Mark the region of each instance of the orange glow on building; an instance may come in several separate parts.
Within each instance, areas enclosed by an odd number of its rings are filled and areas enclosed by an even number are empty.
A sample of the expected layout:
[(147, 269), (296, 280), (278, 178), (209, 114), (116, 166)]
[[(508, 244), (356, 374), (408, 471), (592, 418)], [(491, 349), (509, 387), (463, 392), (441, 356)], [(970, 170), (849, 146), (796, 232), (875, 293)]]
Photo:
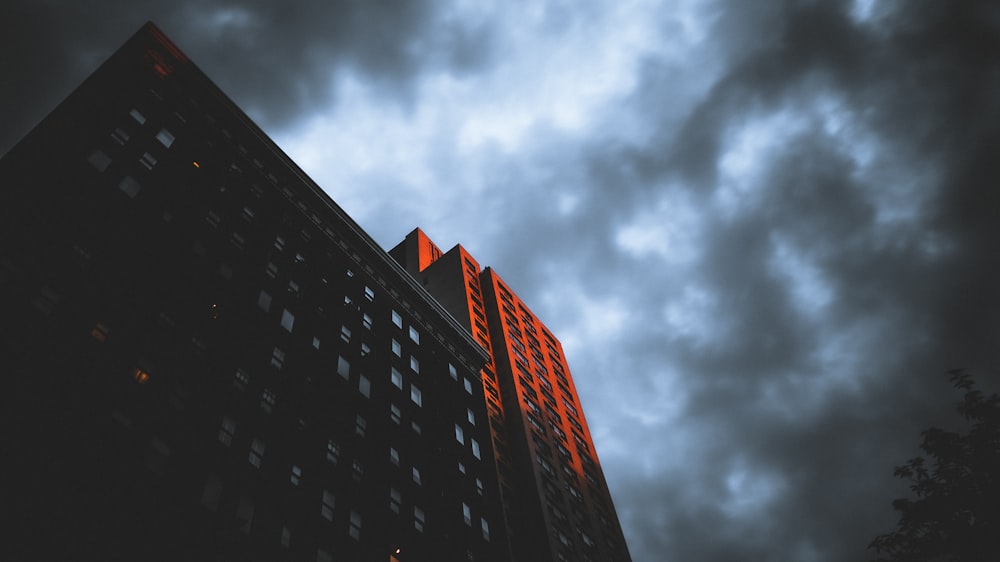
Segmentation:
[(149, 382), (151, 377), (148, 372), (138, 367), (133, 370), (132, 378), (140, 384), (145, 384)]
[[(480, 373), (490, 419), (498, 478), (509, 536), (514, 537), (512, 548), (524, 559), (546, 561), (599, 559), (631, 560), (560, 341), (490, 267), (484, 269), (460, 244), (444, 253), (418, 228), (389, 253), (461, 322), (492, 357)], [(526, 497), (539, 497), (540, 505), (518, 500)]]

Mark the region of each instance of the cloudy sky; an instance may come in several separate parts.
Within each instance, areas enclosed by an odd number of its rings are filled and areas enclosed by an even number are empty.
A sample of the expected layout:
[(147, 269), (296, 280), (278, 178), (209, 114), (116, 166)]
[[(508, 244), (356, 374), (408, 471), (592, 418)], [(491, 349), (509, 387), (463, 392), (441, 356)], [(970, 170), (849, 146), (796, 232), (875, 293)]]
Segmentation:
[(867, 542), (896, 523), (889, 501), (907, 491), (891, 469), (917, 453), (918, 431), (932, 423), (949, 424), (951, 403), (958, 399), (942, 372), (968, 366), (988, 388), (997, 385), (1000, 324), (1000, 10), (986, 1), (503, 1), (133, 1), (5, 0), (0, 7), (0, 153), (4, 152), (145, 21), (151, 18), (385, 248), (419, 225), (444, 249), (461, 242), (483, 264), (492, 265), (563, 342), (635, 561), (832, 561), (864, 559)]

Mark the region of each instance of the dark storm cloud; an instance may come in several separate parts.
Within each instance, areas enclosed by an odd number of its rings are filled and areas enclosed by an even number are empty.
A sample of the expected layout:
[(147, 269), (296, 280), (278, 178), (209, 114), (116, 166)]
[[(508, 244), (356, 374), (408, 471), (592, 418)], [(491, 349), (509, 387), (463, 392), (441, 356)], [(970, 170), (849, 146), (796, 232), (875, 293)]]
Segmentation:
[[(0, 29), (5, 41), (0, 66), (4, 71), (0, 99), (10, 119), (0, 138), (0, 152), (4, 152), (23, 134), (102, 61), (145, 21), (153, 20), (228, 93), (266, 128), (285, 126), (334, 101), (336, 79), (340, 73), (356, 73), (384, 97), (387, 104), (410, 104), (415, 77), (430, 67), (465, 75), (489, 63), (493, 55), (490, 30), (484, 25), (451, 16), (435, 2), (419, 1), (396, 2), (310, 1), (287, 2), (251, 1), (101, 2), (11, 0), (0, 7)], [(12, 110), (37, 107), (37, 113)], [(46, 103), (35, 101), (40, 93)]]

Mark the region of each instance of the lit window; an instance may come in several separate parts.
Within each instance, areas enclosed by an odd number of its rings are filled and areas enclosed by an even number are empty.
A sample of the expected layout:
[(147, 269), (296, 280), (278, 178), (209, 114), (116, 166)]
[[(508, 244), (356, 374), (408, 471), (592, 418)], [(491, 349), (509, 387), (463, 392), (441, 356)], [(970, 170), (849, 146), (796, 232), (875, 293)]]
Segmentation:
[(235, 421), (228, 417), (223, 417), (221, 427), (218, 436), (219, 441), (226, 446), (230, 446), (236, 431), (236, 425)]
[(401, 344), (397, 340), (393, 339), (391, 342), (392, 351), (396, 356), (401, 357), (402, 351)]
[(292, 485), (298, 486), (300, 483), (302, 474), (302, 470), (298, 465), (293, 465), (291, 469), (290, 481)]
[(453, 365), (449, 363), (448, 365), (449, 373), (453, 380), (457, 380), (458, 378), (457, 370), (454, 365)]
[(130, 176), (126, 176), (118, 183), (118, 189), (124, 193), (130, 198), (135, 198), (141, 188), (141, 186), (135, 179)]
[(338, 359), (337, 373), (346, 380), (349, 378), (350, 364), (343, 356), (339, 356)]
[(402, 389), (403, 379), (401, 374), (395, 367), (391, 367), (391, 380), (392, 384), (398, 388)]
[(313, 337), (312, 341), (312, 345), (316, 350), (320, 349), (320, 341), (318, 337)]
[(346, 326), (342, 326), (341, 333), (341, 338), (345, 343), (349, 343), (351, 338), (351, 330)]
[(394, 310), (392, 310), (391, 315), (392, 319), (392, 323), (401, 330), (403, 326), (402, 322), (402, 318), (400, 314)]
[(145, 116), (140, 112), (136, 109), (131, 109), (129, 114), (134, 120), (140, 124), (144, 124), (146, 120)]
[(470, 395), (474, 394), (473, 393), (472, 384), (470, 380), (468, 379), (464, 379), (464, 385), (465, 391)]
[(175, 139), (174, 135), (166, 129), (162, 129), (156, 134), (156, 138), (165, 148), (170, 148), (173, 143)]
[(360, 375), (359, 380), (359, 391), (364, 397), (369, 398), (370, 394), (371, 387), (369, 379), (365, 375)]
[(467, 472), (466, 466), (462, 462), (458, 462), (458, 471), (462, 474), (466, 474)]
[(373, 325), (373, 320), (372, 318), (369, 314), (365, 313), (363, 315), (362, 323), (365, 329), (371, 329)]
[(485, 518), (481, 518), (481, 522), (482, 536), (484, 540), (489, 541), (490, 537), (489, 524)]
[(264, 453), (265, 447), (264, 443), (260, 439), (254, 438), (251, 444), (251, 448), (249, 456), (249, 463), (253, 466), (259, 468), (262, 461), (262, 457)]
[(411, 356), (410, 359), (410, 369), (416, 373), (419, 373), (419, 361), (415, 356)]
[(422, 432), (421, 427), (415, 420), (411, 422), (411, 428), (414, 432), (415, 433), (419, 435)]
[(151, 378), (149, 372), (141, 368), (137, 367), (133, 370), (132, 378), (140, 384), (145, 384), (149, 382)]
[(270, 309), (272, 298), (270, 294), (264, 290), (261, 290), (258, 297), (257, 306), (262, 310), (266, 312)]
[(322, 496), (321, 516), (325, 519), (332, 521), (334, 512), (335, 502), (335, 497), (333, 493), (325, 489)]
[(361, 515), (357, 512), (352, 510), (351, 514), (350, 514), (349, 531), (348, 530), (350, 536), (355, 539), (359, 539), (362, 521)]
[(412, 325), (409, 329), (409, 336), (411, 340), (415, 343), (419, 344), (420, 336), (418, 331)]
[(102, 323), (98, 323), (92, 328), (91, 333), (91, 337), (100, 343), (104, 343), (105, 342), (110, 331), (106, 325)]
[(422, 394), (419, 388), (411, 384), (411, 400), (418, 406), (422, 406)]
[(364, 291), (365, 296), (369, 301), (373, 301), (375, 297), (375, 293), (373, 289), (367, 286), (365, 286)]
[(475, 415), (471, 408), (467, 408), (467, 418), (469, 422), (471, 425), (475, 425)]
[(157, 160), (150, 152), (145, 152), (140, 159), (140, 163), (145, 167), (151, 171), (156, 164)]
[(472, 522), (471, 509), (469, 505), (463, 502), (462, 504), (462, 508), (464, 521), (467, 525), (471, 526)]
[(287, 293), (294, 295), (298, 295), (300, 290), (299, 284), (295, 280), (290, 280), (287, 287)]
[(105, 171), (113, 160), (104, 152), (98, 149), (91, 154), (88, 158), (88, 162), (97, 170), (101, 172)]
[(412, 478), (414, 482), (418, 485), (422, 484), (421, 478), (421, 474), (418, 468), (413, 466), (412, 471)]
[(470, 440), (473, 456), (477, 459), (481, 460), (481, 455), (480, 446), (477, 440), (471, 438)]
[(460, 425), (455, 424), (455, 438), (459, 443), (464, 445), (465, 441), (464, 440), (464, 432)]
[(290, 333), (293, 331), (294, 321), (295, 319), (294, 314), (287, 309), (284, 309), (282, 314), (281, 323), (282, 328), (283, 328)]
[(390, 459), (393, 465), (399, 466), (400, 462), (399, 451), (394, 448), (390, 448)]

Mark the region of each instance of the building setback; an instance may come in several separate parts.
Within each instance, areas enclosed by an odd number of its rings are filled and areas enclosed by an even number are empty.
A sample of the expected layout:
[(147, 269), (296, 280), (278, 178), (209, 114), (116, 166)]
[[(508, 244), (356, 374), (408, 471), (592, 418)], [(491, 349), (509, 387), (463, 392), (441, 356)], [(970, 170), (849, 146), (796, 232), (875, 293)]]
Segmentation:
[(560, 343), (490, 268), (484, 270), (459, 246), (444, 254), (418, 229), (387, 254), (154, 25), (145, 25), (0, 161), (0, 371), (7, 386), (0, 412), (6, 476), (0, 495), (11, 559), (543, 562), (561, 560), (626, 561), (630, 559)]
[(631, 559), (560, 342), (491, 268), (483, 268), (460, 244), (443, 253), (419, 228), (389, 252), (491, 353), (482, 374), (504, 510), (504, 520), (516, 560), (527, 562), (544, 561), (627, 561)]

